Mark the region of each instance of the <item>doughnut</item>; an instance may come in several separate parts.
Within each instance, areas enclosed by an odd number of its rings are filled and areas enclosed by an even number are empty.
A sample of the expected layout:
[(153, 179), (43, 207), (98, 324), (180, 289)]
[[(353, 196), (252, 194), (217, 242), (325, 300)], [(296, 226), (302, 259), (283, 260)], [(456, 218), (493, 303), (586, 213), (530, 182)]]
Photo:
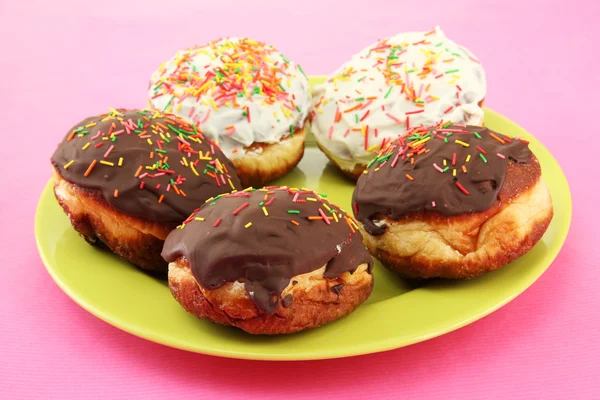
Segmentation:
[(151, 107), (177, 114), (198, 126), (202, 133), (219, 144), (226, 156), (231, 159), (244, 186), (261, 187), (266, 183), (286, 174), (298, 164), (304, 153), (305, 125), (310, 107), (310, 93), (308, 80), (300, 66), (289, 60), (272, 46), (246, 38), (217, 39), (209, 43), (180, 51), (171, 59), (162, 64), (151, 76), (148, 93), (148, 100)]
[(389, 143), (371, 162), (358, 180), (352, 199), (354, 213), (359, 222), (364, 241), (371, 254), (390, 269), (410, 278), (442, 278), (455, 279), (472, 278), (496, 269), (523, 255), (535, 245), (545, 232), (553, 216), (552, 200), (547, 187), (542, 179), (540, 165), (525, 139), (512, 138), (483, 127), (460, 124), (439, 124), (434, 126), (414, 128)]
[(90, 244), (103, 244), (116, 254), (145, 270), (167, 273), (167, 264), (160, 255), (167, 234), (182, 222), (197, 206), (208, 198), (242, 188), (231, 163), (219, 149), (188, 123), (176, 116), (148, 110), (112, 110), (108, 113), (84, 119), (69, 130), (51, 158), (55, 196), (76, 231)]
[(410, 128), (422, 125), (433, 125), (442, 121), (474, 125), (482, 125), (484, 115), (482, 107), (486, 91), (486, 83), (484, 70), (477, 58), (465, 48), (448, 39), (439, 27), (428, 32), (404, 33), (381, 40), (358, 53), (331, 75), (324, 83), (317, 86), (313, 93), (312, 131), (320, 148), (339, 169), (350, 178), (356, 180), (370, 161), (385, 144)]
[(167, 237), (162, 255), (169, 264), (169, 287), (175, 299), (192, 315), (224, 325), (234, 326), (252, 334), (285, 334), (319, 326), (347, 315), (368, 298), (373, 288), (372, 260), (364, 245), (355, 220), (340, 209), (312, 190), (272, 186), (256, 190), (249, 188), (241, 192), (218, 196), (208, 200)]

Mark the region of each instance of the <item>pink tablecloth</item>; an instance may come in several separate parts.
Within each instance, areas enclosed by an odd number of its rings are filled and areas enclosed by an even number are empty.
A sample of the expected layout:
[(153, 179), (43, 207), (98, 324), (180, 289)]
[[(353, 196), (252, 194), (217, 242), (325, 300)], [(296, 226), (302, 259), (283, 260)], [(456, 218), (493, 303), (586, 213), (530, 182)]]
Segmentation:
[[(75, 1), (0, 1), (1, 153), (3, 182), (0, 199), (0, 248), (3, 270), (0, 297), (0, 399), (155, 398), (347, 398), (529, 398), (600, 398), (599, 260), (598, 253), (598, 171), (598, 119), (599, 5), (592, 1), (422, 1), (293, 1), (138, 1), (98, 1), (88, 7)], [(49, 155), (67, 128), (85, 115), (103, 112), (109, 106), (143, 106), (147, 79), (154, 68), (178, 48), (224, 35), (247, 35), (273, 43), (311, 74), (327, 74), (354, 52), (376, 39), (404, 30), (425, 30), (439, 23), (449, 36), (473, 50), (483, 62), (488, 73), (489, 93), (486, 104), (513, 119), (537, 136), (559, 160), (570, 182), (574, 203), (573, 222), (567, 242), (553, 265), (529, 290), (498, 312), (454, 333), (403, 349), (348, 359), (293, 363), (239, 361), (192, 354), (154, 344), (127, 334), (91, 316), (62, 293), (45, 271), (35, 249), (32, 221), (38, 197), (49, 176)]]

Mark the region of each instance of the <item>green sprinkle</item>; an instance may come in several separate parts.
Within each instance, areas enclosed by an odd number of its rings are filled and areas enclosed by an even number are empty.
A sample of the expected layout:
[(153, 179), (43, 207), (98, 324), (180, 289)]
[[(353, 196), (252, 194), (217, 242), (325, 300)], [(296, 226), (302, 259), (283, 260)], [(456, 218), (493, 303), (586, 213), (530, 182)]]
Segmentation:
[(479, 155), (484, 162), (487, 163), (487, 160), (485, 156), (481, 153), (479, 153)]
[(76, 133), (80, 132), (84, 130), (84, 126), (79, 126), (78, 128), (73, 131)]
[(203, 172), (203, 174), (207, 174), (207, 169), (204, 169)]
[(444, 138), (444, 142), (447, 143), (448, 143), (448, 138), (446, 138), (448, 137)]
[(414, 72), (414, 69), (412, 69), (408, 70), (405, 72), (410, 73)]
[(387, 98), (392, 90), (393, 87), (390, 87), (386, 93), (384, 97), (384, 99), (388, 99)]
[(297, 66), (301, 73), (306, 77), (306, 76), (303, 70), (299, 64)]
[(319, 197), (320, 196), (324, 198), (327, 198), (327, 194), (323, 193), (319, 193)]
[(278, 85), (283, 92), (286, 92), (285, 88), (283, 87), (281, 83), (278, 84), (280, 85)]
[(331, 209), (329, 212), (331, 214), (333, 214), (337, 211), (335, 209)]
[(170, 182), (173, 186), (175, 183), (176, 182), (172, 179), (170, 179)]
[(155, 91), (159, 88), (164, 84), (164, 81), (162, 81), (152, 89)]
[(301, 110), (299, 106), (296, 107), (296, 108), (298, 112), (301, 112)]
[(364, 76), (359, 79), (358, 80), (357, 82), (360, 82), (368, 76)]
[(206, 167), (216, 171), (216, 169), (213, 165), (209, 164), (207, 164)]
[(264, 206), (265, 202), (264, 204), (264, 201), (262, 201), (257, 205), (260, 207)]
[(215, 203), (214, 201), (209, 204), (212, 206), (216, 205), (216, 201)]
[(159, 153), (165, 154), (168, 152), (162, 149), (157, 149), (159, 148), (155, 149), (155, 151)]
[(435, 47), (438, 47), (442, 45), (443, 43), (444, 42), (440, 42), (436, 44)]
[(294, 126), (292, 125), (291, 124), (289, 128), (291, 137), (294, 137)]
[(240, 97), (242, 97), (244, 96), (244, 92), (239, 92), (237, 95), (238, 99)]
[(449, 70), (445, 72), (445, 74), (449, 74), (458, 72), (460, 70), (456, 69), (452, 69), (454, 70)]
[(460, 57), (462, 56), (458, 53), (450, 53), (454, 56), (456, 57)]
[(298, 210), (288, 210), (288, 212), (287, 210), (288, 214), (300, 214), (300, 211)]
[(453, 133), (451, 132), (449, 133), (448, 134), (447, 132), (446, 137), (449, 137), (453, 135)]
[(357, 98), (354, 100), (358, 101), (362, 101), (366, 98), (362, 97), (358, 97), (360, 98)]
[(355, 114), (355, 123), (358, 124), (359, 122), (359, 118), (358, 114)]
[(444, 173), (450, 169), (450, 168), (451, 167), (447, 166), (443, 169), (442, 173), (443, 171)]
[(116, 142), (117, 138), (118, 137), (114, 136), (111, 138), (111, 140), (113, 143)]
[(163, 110), (167, 110), (169, 107), (175, 96), (173, 95), (166, 105)]
[(367, 169), (371, 167), (374, 163), (378, 161), (378, 159), (377, 158), (373, 158), (369, 163), (367, 166)]
[(81, 134), (86, 135), (90, 133), (86, 130), (82, 130), (84, 131), (81, 131)]
[(246, 110), (245, 109), (242, 113), (242, 115), (247, 116), (247, 114), (248, 114)]
[(477, 132), (473, 132), (475, 136), (479, 139), (483, 139), (482, 138)]

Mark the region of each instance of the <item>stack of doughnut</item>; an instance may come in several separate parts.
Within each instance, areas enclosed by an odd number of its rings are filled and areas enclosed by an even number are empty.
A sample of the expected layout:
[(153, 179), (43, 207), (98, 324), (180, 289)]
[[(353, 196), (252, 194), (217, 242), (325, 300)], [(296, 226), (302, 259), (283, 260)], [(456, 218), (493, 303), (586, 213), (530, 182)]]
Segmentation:
[[(373, 287), (373, 257), (405, 278), (469, 279), (494, 270), (527, 253), (544, 234), (553, 216), (552, 200), (541, 176), (541, 168), (527, 141), (484, 127), (485, 72), (477, 57), (436, 29), (426, 32), (403, 33), (378, 41), (355, 55), (312, 92), (302, 69), (270, 45), (247, 38), (225, 38), (179, 51), (152, 74), (147, 95), (147, 109), (118, 109), (82, 120), (69, 129), (51, 158), (55, 196), (76, 230), (88, 243), (101, 245), (143, 270), (167, 274), (171, 293), (184, 310), (202, 319), (239, 328), (251, 334), (286, 334), (317, 327), (350, 314), (368, 299)], [(351, 201), (353, 217), (312, 189), (267, 184), (286, 175), (302, 159), (309, 121), (320, 149), (345, 175), (357, 181)]]

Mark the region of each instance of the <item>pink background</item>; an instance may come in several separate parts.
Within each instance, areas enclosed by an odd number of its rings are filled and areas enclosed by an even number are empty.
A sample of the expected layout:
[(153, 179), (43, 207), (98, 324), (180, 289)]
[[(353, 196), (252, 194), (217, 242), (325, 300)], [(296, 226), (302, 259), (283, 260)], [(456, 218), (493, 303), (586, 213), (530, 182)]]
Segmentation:
[[(4, 0), (0, 2), (1, 150), (4, 182), (0, 190), (0, 249), (3, 271), (0, 299), (0, 397), (10, 399), (51, 398), (221, 398), (253, 397), (270, 398), (427, 398), (600, 398), (600, 362), (599, 285), (597, 171), (591, 160), (598, 157), (597, 129), (599, 76), (597, 72), (600, 6), (594, 1), (480, 1), (476, 0), (382, 1), (220, 1), (97, 1), (89, 5), (74, 1), (23, 1), (21, 5)], [(349, 359), (293, 363), (239, 361), (192, 354), (154, 344), (126, 334), (88, 314), (62, 293), (45, 271), (34, 246), (33, 216), (40, 192), (49, 178), (49, 156), (67, 128), (83, 117), (105, 111), (108, 106), (143, 107), (147, 80), (153, 69), (177, 49), (224, 35), (247, 35), (276, 45), (310, 74), (327, 74), (354, 52), (376, 39), (405, 30), (425, 30), (439, 23), (450, 37), (467, 46), (485, 63), (489, 86), (486, 105), (512, 118), (538, 137), (559, 160), (570, 182), (574, 204), (572, 228), (564, 248), (550, 269), (527, 291), (501, 310), (459, 331), (403, 349)]]

